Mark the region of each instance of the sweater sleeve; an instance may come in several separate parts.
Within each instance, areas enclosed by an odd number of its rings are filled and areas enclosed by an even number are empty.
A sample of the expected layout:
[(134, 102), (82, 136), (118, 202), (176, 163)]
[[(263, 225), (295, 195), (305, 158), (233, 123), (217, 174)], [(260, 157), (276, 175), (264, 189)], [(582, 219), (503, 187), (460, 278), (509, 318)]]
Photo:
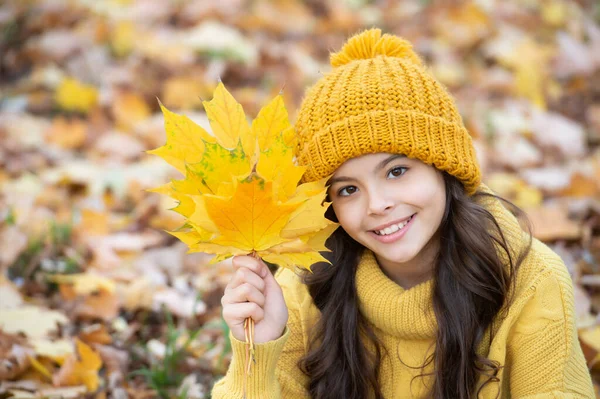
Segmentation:
[(576, 324), (572, 281), (564, 263), (557, 259), (552, 259), (553, 266), (530, 287), (530, 295), (513, 327), (508, 339), (506, 369), (512, 398), (532, 399), (553, 398), (559, 399), (595, 398), (591, 378), (578, 338)]
[[(279, 272), (275, 276), (281, 285), (286, 303), (288, 307), (289, 317), (287, 325), (282, 336), (275, 340), (255, 345), (255, 362), (251, 367), (251, 372), (247, 379), (246, 399), (298, 399), (310, 397), (306, 389), (308, 378), (300, 369), (297, 364), (301, 357), (305, 356), (305, 351), (302, 326), (298, 304), (294, 290), (289, 284), (280, 280)], [(214, 384), (211, 395), (212, 399), (242, 399), (243, 395), (245, 375), (245, 342), (237, 340), (230, 332), (229, 337), (232, 348), (232, 359), (226, 375)]]

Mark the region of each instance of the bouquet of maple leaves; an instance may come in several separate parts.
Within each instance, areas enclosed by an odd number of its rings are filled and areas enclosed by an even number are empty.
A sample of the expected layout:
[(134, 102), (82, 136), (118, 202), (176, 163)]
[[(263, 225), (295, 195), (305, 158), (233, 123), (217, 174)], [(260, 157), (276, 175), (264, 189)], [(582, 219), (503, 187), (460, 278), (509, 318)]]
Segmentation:
[[(204, 252), (216, 255), (210, 264), (224, 260), (232, 256), (250, 254), (281, 267), (309, 269), (314, 263), (327, 261), (318, 251), (328, 251), (324, 242), (339, 225), (325, 218), (324, 214), (330, 203), (325, 203), (327, 178), (314, 182), (298, 184), (306, 168), (297, 165), (295, 159), (296, 137), (283, 101), (281, 93), (260, 110), (250, 126), (242, 108), (220, 81), (211, 101), (202, 101), (212, 129), (212, 135), (185, 116), (173, 113), (160, 104), (164, 115), (167, 140), (165, 145), (147, 152), (160, 156), (185, 176), (183, 180), (174, 180), (150, 191), (168, 195), (179, 202), (173, 210), (185, 217), (185, 223), (178, 230), (168, 232), (189, 246), (189, 252)], [(254, 359), (253, 320), (248, 318), (245, 323), (246, 337), (246, 377)]]

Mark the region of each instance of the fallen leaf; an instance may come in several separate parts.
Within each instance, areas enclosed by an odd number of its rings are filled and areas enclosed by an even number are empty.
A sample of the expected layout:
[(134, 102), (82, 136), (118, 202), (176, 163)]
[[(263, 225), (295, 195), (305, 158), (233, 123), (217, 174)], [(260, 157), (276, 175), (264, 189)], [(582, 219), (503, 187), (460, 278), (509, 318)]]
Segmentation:
[(12, 282), (2, 275), (0, 273), (0, 311), (8, 309), (12, 309), (20, 307), (23, 303), (23, 299), (18, 289)]
[(529, 208), (525, 210), (532, 224), (533, 235), (540, 240), (546, 242), (557, 240), (572, 240), (580, 238), (582, 232), (580, 224), (573, 221), (568, 218), (567, 211), (563, 208), (557, 205), (543, 205), (539, 207)]
[(104, 291), (108, 293), (113, 293), (115, 290), (115, 285), (114, 281), (96, 273), (89, 272), (87, 273), (65, 274), (54, 274), (47, 277), (50, 281), (60, 284), (68, 284), (73, 285), (74, 291), (77, 295), (89, 295), (100, 291)]
[(68, 119), (62, 116), (54, 118), (51, 126), (45, 133), (47, 141), (65, 149), (77, 149), (82, 147), (85, 143), (87, 136), (87, 124), (83, 121), (79, 119)]
[(559, 192), (560, 196), (581, 197), (593, 197), (600, 193), (600, 185), (595, 177), (586, 176), (581, 173), (574, 173), (571, 178), (570, 185)]
[(127, 131), (132, 130), (136, 124), (146, 119), (150, 116), (150, 109), (145, 100), (139, 95), (134, 92), (127, 91), (125, 92), (119, 92), (116, 96), (111, 105), (111, 110), (116, 123), (117, 128)]
[(529, 208), (538, 206), (542, 203), (543, 197), (542, 192), (538, 189), (529, 185), (517, 176), (506, 173), (494, 173), (485, 180), (489, 188), (502, 197), (506, 198), (520, 207), (525, 208)]
[(204, 314), (208, 308), (202, 300), (197, 299), (197, 295), (193, 294), (183, 294), (174, 289), (168, 289), (163, 289), (153, 293), (152, 304), (152, 309), (159, 312), (164, 304), (171, 313), (183, 318), (190, 318), (194, 316)]
[(68, 339), (59, 339), (51, 340), (47, 338), (32, 338), (30, 342), (37, 356), (43, 356), (52, 359), (58, 363), (62, 363), (66, 357), (74, 352), (74, 346), (72, 341)]
[(163, 86), (162, 96), (163, 102), (169, 107), (173, 109), (180, 109), (184, 110), (196, 108), (200, 106), (202, 101), (201, 99), (202, 95), (206, 91), (204, 84), (200, 79), (190, 76), (176, 76), (168, 79)]
[(113, 340), (107, 329), (105, 325), (101, 324), (96, 324), (85, 327), (79, 334), (79, 338), (84, 342), (88, 344), (100, 344), (105, 345), (112, 344)]
[(26, 339), (15, 334), (9, 334), (4, 332), (0, 328), (0, 359), (3, 359), (0, 363), (0, 381), (5, 380), (13, 379), (18, 376), (30, 366), (29, 356), (33, 356), (34, 352), (27, 344)]
[(115, 131), (105, 134), (97, 140), (94, 146), (96, 150), (106, 158), (113, 160), (118, 160), (122, 162), (130, 161), (140, 157), (144, 153), (145, 147), (138, 138), (119, 132)]
[(183, 174), (186, 174), (185, 164), (188, 163), (192, 164), (200, 161), (204, 152), (205, 146), (205, 142), (215, 142), (215, 138), (208, 133), (201, 127), (184, 115), (178, 115), (168, 110), (161, 104), (161, 109), (164, 115), (165, 123), (165, 129), (167, 136), (167, 141), (165, 145), (159, 148), (153, 150), (147, 151), (147, 153), (157, 155), (173, 166)]
[(69, 320), (64, 314), (57, 311), (30, 305), (26, 305), (21, 307), (10, 309), (3, 309), (0, 313), (0, 326), (6, 333), (15, 334), (21, 332), (31, 338), (44, 337), (57, 330), (59, 324), (66, 324)]
[(115, 55), (119, 57), (122, 57), (129, 54), (134, 48), (136, 34), (135, 25), (130, 21), (119, 21), (111, 31), (110, 38), (110, 42), (111, 48)]
[(78, 302), (74, 310), (74, 316), (81, 318), (89, 318), (94, 319), (99, 318), (105, 321), (109, 321), (118, 316), (120, 305), (117, 295), (103, 290), (95, 294), (85, 296), (83, 302)]
[(110, 215), (104, 211), (98, 211), (87, 208), (83, 208), (80, 213), (80, 219), (75, 229), (78, 234), (83, 235), (102, 236), (107, 235), (110, 231), (109, 225)]
[(60, 108), (66, 111), (76, 111), (84, 113), (87, 113), (98, 104), (98, 94), (97, 89), (93, 86), (82, 83), (73, 78), (65, 78), (58, 87), (55, 94), (55, 101)]
[(81, 341), (77, 339), (75, 341), (77, 349), (77, 353), (68, 357), (58, 372), (53, 378), (53, 383), (57, 386), (68, 386), (84, 384), (88, 392), (94, 392), (98, 389), (99, 383), (99, 379), (98, 372), (102, 366), (102, 361), (99, 355), (90, 347)]

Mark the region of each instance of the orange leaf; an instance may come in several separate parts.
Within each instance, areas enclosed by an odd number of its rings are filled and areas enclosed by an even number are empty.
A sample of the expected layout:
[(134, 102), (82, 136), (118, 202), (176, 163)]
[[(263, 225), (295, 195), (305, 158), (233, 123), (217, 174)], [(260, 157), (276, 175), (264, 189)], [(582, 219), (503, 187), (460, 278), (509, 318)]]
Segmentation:
[(76, 339), (77, 354), (69, 356), (58, 372), (53, 378), (53, 382), (55, 386), (72, 386), (82, 384), (86, 386), (89, 392), (93, 392), (97, 390), (99, 385), (99, 381), (98, 372), (102, 365), (102, 361), (99, 355), (90, 347), (78, 339)]
[(212, 241), (216, 244), (235, 247), (249, 252), (254, 250), (261, 251), (285, 241), (280, 235), (281, 229), (286, 225), (291, 213), (301, 204), (288, 205), (275, 203), (272, 194), (272, 183), (255, 176), (241, 181), (239, 181), (234, 195), (231, 199), (208, 195), (205, 196), (206, 211), (219, 230), (222, 235)]

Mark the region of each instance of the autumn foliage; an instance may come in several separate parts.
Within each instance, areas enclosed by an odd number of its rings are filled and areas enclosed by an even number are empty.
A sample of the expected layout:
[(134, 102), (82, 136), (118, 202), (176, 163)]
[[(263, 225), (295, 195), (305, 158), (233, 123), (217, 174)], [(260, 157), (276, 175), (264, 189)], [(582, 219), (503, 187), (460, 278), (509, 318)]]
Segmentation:
[(204, 252), (218, 255), (210, 262), (215, 263), (236, 255), (254, 254), (269, 262), (288, 268), (299, 266), (310, 270), (312, 264), (327, 260), (317, 251), (327, 251), (324, 240), (337, 228), (337, 224), (325, 218), (324, 213), (330, 204), (324, 202), (326, 194), (325, 180), (298, 185), (305, 168), (294, 164), (295, 135), (281, 96), (277, 96), (259, 112), (250, 127), (242, 108), (220, 82), (212, 100), (203, 103), (213, 131), (214, 137), (186, 117), (172, 113), (161, 105), (165, 119), (167, 142), (164, 146), (148, 152), (160, 156), (185, 175), (184, 180), (175, 180), (153, 191), (169, 195), (180, 203), (173, 210), (185, 217), (185, 224), (175, 231), (168, 232), (190, 246), (190, 252)]

